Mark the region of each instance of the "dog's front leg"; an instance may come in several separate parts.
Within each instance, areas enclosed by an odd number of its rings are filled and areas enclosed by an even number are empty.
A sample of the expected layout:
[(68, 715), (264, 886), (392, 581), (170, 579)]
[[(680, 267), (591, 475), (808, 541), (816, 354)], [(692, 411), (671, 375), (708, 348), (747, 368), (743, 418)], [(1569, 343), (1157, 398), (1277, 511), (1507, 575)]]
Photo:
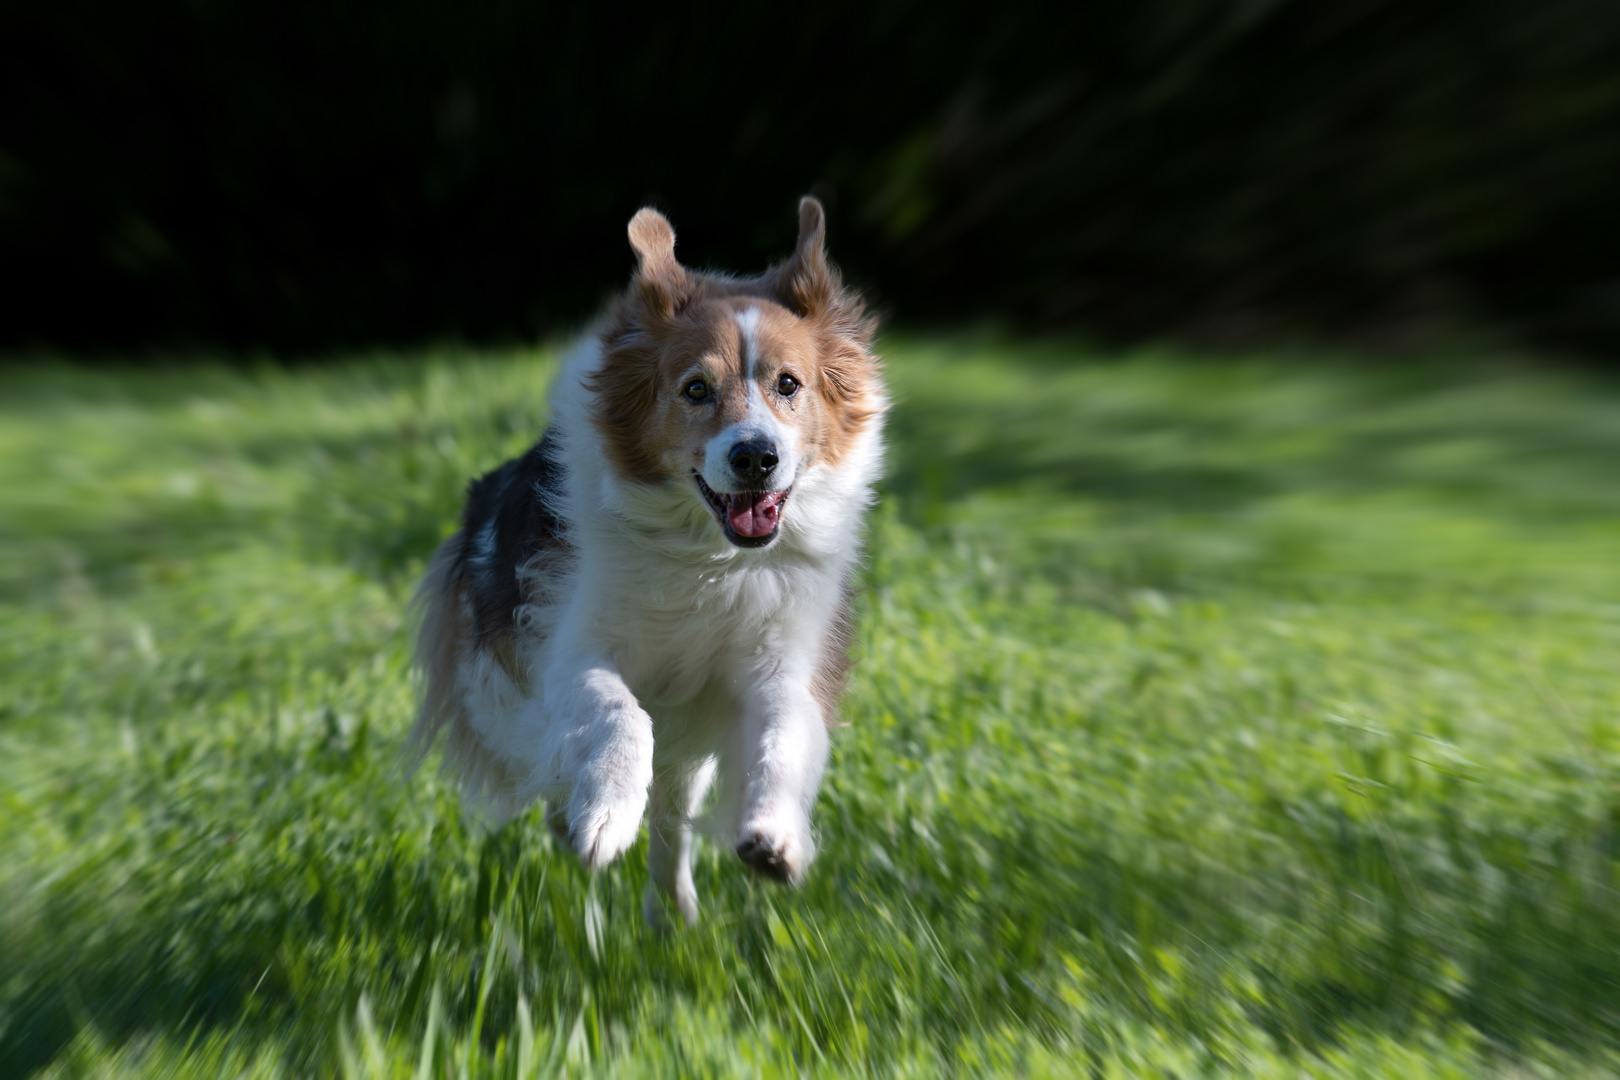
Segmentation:
[(810, 689), (809, 680), (780, 675), (760, 681), (745, 697), (743, 714), (731, 741), (730, 754), (740, 821), (736, 851), (741, 859), (759, 874), (792, 884), (800, 883), (816, 851), (809, 818), (829, 752), (829, 740), (821, 707)]
[(548, 813), (548, 822), (565, 837), (589, 869), (604, 867), (625, 851), (638, 835), (652, 777), (654, 727), (614, 666), (600, 659), (572, 661), (555, 667), (546, 682), (555, 690), (547, 695), (546, 712), (556, 740), (553, 752), (547, 755), (556, 766), (545, 784), (554, 805), (566, 806), (565, 814)]
[(693, 836), (693, 817), (712, 777), (715, 764), (710, 760), (661, 766), (655, 770), (649, 810), (649, 882), (644, 901), (645, 917), (654, 927), (662, 929), (670, 924), (665, 904), (672, 904), (682, 920), (689, 926), (698, 923), (698, 910), (691, 868)]

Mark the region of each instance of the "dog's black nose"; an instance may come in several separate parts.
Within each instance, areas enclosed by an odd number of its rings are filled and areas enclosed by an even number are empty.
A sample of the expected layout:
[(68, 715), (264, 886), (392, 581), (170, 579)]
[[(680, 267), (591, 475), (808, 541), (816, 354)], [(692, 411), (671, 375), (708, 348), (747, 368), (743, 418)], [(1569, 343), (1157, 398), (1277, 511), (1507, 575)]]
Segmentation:
[(754, 438), (735, 444), (729, 452), (728, 460), (736, 476), (744, 482), (758, 482), (763, 480), (779, 462), (774, 443), (765, 438)]

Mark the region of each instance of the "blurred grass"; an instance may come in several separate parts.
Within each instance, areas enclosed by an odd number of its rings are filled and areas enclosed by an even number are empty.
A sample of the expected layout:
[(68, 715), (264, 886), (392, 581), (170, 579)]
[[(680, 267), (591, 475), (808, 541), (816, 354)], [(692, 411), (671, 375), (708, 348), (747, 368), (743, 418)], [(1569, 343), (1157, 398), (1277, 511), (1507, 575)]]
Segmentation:
[(893, 463), (864, 581), (859, 664), (818, 815), (824, 851), (806, 888), (791, 893), (752, 882), (727, 854), (704, 846), (696, 869), (705, 922), (694, 932), (660, 939), (639, 918), (644, 849), (591, 880), (530, 816), (491, 836), (478, 831), (432, 774), (403, 783), (397, 753), (412, 710), (403, 610), (422, 559), (453, 521), (465, 480), (526, 445), (541, 427), (552, 354), (374, 356), (315, 371), (189, 365), (125, 372), (20, 364), (0, 372), (0, 1052), (10, 1074), (106, 1075), (985, 1074), (1148, 1076), (1606, 1076), (1620, 1066), (1620, 467), (1620, 384), (1509, 363), (1372, 365), (1328, 357), (1196, 358), (959, 338), (891, 342)]

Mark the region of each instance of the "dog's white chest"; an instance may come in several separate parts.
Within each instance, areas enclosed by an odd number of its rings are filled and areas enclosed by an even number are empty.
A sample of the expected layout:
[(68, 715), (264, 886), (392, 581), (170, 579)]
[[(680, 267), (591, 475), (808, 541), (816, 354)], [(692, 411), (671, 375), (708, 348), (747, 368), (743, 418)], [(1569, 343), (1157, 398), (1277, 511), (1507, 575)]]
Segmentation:
[(790, 627), (803, 613), (795, 602), (794, 575), (757, 567), (668, 576), (649, 587), (620, 594), (614, 630), (616, 658), (633, 692), (649, 704), (679, 705), (691, 701), (707, 687), (730, 683), (790, 647)]

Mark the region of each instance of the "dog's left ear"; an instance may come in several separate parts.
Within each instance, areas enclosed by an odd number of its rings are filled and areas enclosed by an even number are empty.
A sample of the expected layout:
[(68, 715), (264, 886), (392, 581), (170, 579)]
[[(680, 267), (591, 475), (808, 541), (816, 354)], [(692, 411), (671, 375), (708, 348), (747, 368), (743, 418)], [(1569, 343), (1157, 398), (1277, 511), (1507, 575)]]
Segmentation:
[(838, 281), (827, 261), (825, 250), (825, 214), (821, 203), (813, 197), (805, 196), (799, 203), (800, 230), (794, 254), (782, 268), (781, 291), (788, 306), (802, 317), (815, 317), (824, 314), (832, 304), (838, 291)]

